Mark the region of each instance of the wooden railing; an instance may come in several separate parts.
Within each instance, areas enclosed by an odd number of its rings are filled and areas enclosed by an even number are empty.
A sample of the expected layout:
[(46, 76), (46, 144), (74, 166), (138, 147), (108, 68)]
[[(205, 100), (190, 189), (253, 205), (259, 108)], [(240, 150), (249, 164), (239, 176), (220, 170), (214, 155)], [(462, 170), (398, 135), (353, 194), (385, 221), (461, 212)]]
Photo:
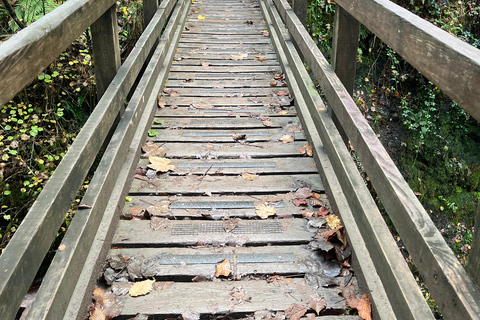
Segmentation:
[[(97, 89), (100, 100), (76, 139), (37, 199), (1, 256), (0, 262), (0, 314), (2, 319), (13, 319), (47, 252), (52, 244), (68, 210), (107, 137), (113, 135), (88, 190), (81, 202), (90, 209), (81, 209), (74, 218), (62, 242), (65, 246), (64, 250), (57, 253), (46, 275), (29, 312), (28, 319), (62, 319), (74, 290), (79, 277), (110, 197), (114, 191), (121, 171), (125, 168), (125, 158), (133, 152), (139, 152), (140, 144), (135, 137), (144, 135), (155, 111), (156, 99), (163, 69), (163, 78), (169, 68), (180, 33), (177, 26), (185, 17), (190, 0), (165, 0), (159, 7), (157, 0), (144, 1), (144, 13), (147, 26), (137, 44), (121, 67), (120, 62), (116, 12), (116, 2), (111, 0), (82, 1), (67, 2), (0, 45), (0, 106), (9, 101), (46, 67), (77, 37), (90, 26), (92, 34)], [(149, 56), (152, 57), (126, 109), (124, 102)], [(123, 116), (120, 121), (116, 121), (120, 112)]]
[[(480, 294), (478, 288), (459, 263), (417, 198), (362, 115), (351, 97), (355, 75), (355, 68), (360, 22), (369, 29), (454, 100), (475, 119), (480, 120), (480, 51), (404, 9), (387, 0), (337, 0), (332, 56), (332, 67), (325, 59), (299, 20), (285, 0), (273, 0), (290, 34), (323, 90), (339, 129), (347, 136), (382, 202), (444, 317), (448, 319), (480, 319)], [(412, 287), (412, 276), (404, 276), (405, 268), (399, 269), (399, 265), (403, 265), (394, 252), (394, 244), (372, 200), (368, 198), (366, 189), (359, 180), (355, 185), (354, 169), (334, 157), (335, 153), (329, 152), (330, 158), (361, 230), (384, 284), (389, 287), (388, 294), (397, 316), (402, 319), (432, 319), (426, 315), (418, 316), (418, 310), (425, 310), (416, 299), (423, 299)], [(325, 130), (320, 123), (316, 123), (318, 131)], [(337, 145), (330, 148), (339, 152)]]

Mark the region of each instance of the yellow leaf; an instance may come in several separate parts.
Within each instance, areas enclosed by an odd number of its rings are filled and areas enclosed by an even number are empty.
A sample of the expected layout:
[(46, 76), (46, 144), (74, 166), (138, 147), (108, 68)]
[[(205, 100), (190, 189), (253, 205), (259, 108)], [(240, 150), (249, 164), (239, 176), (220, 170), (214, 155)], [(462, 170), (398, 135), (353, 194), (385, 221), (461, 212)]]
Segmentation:
[(125, 198), (127, 202), (133, 201), (132, 200), (132, 198), (128, 197)]
[(329, 215), (324, 219), (328, 222), (327, 223), (331, 229), (336, 229), (342, 226), (342, 224), (340, 220), (336, 215), (332, 214), (330, 215)]
[(175, 166), (170, 164), (171, 161), (168, 159), (160, 157), (149, 157), (151, 164), (148, 165), (148, 167), (159, 172), (166, 172), (175, 170)]
[(199, 21), (200, 20), (204, 20), (205, 18), (205, 16), (199, 15), (198, 16)]
[(241, 175), (244, 180), (251, 181), (255, 180), (255, 179), (259, 176), (255, 174), (243, 173)]
[(215, 277), (224, 276), (229, 276), (232, 270), (231, 264), (230, 260), (226, 259), (225, 259), (216, 264), (216, 266)]
[(256, 211), (256, 214), (263, 219), (265, 219), (269, 217), (270, 216), (275, 215), (275, 208), (271, 206), (264, 204), (262, 204), (255, 207)]
[(138, 296), (145, 295), (151, 292), (153, 288), (153, 284), (156, 280), (144, 280), (146, 281), (136, 282), (131, 286), (129, 291), (129, 295), (133, 297)]
[(279, 111), (278, 110), (277, 115), (287, 115), (288, 113), (289, 112), (284, 110), (283, 111)]
[(265, 61), (266, 60), (265, 56), (256, 56), (255, 59), (259, 61)]

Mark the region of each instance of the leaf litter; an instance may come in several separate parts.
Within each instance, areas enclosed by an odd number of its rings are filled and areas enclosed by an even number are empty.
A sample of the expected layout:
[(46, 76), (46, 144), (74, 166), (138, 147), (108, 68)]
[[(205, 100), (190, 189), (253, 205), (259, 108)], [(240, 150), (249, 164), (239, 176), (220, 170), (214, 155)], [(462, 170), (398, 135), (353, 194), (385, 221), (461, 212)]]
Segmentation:
[(159, 157), (149, 157), (149, 161), (152, 162), (147, 166), (150, 168), (157, 171), (158, 172), (164, 172), (173, 171), (175, 170), (175, 166), (170, 164), (171, 160), (165, 158)]

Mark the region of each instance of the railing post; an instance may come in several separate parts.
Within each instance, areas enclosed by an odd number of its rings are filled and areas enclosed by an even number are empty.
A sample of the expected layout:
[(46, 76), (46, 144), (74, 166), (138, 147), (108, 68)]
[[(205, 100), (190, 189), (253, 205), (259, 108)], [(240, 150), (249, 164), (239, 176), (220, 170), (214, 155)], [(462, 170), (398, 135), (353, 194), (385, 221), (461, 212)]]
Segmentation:
[(143, 13), (144, 19), (143, 17), (144, 25), (144, 30), (153, 17), (159, 5), (160, 0), (144, 0), (143, 3)]
[(119, 43), (117, 22), (116, 9), (116, 3), (110, 8), (104, 14), (91, 25), (92, 40), (93, 44), (94, 70), (97, 89), (97, 98), (100, 99), (106, 90), (116, 74), (121, 64)]
[(472, 242), (471, 246), (471, 250), (468, 257), (468, 263), (466, 267), (466, 270), (469, 274), (472, 279), (477, 286), (480, 287), (480, 199), (477, 205), (477, 210), (474, 229), (474, 233)]
[(306, 27), (306, 21), (308, 4), (308, 0), (293, 0), (292, 6), (295, 13), (304, 26)]
[(337, 3), (336, 7), (335, 14), (332, 49), (332, 66), (335, 72), (344, 85), (348, 92), (352, 95), (355, 81), (356, 65), (360, 24), (360, 23), (341, 7)]

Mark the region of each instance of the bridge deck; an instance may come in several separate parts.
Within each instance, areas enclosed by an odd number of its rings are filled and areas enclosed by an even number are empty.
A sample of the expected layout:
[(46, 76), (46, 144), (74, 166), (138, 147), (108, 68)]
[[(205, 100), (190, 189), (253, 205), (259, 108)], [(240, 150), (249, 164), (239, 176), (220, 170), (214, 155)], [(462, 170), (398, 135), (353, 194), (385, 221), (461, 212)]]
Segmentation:
[[(345, 235), (341, 229), (335, 233), (322, 215), (328, 212), (328, 200), (313, 160), (308, 154), (306, 137), (296, 115), (295, 108), (257, 1), (253, 0), (237, 1), (204, 0), (195, 2), (191, 7), (164, 90), (159, 97), (159, 107), (147, 138), (129, 194), (103, 272), (103, 278), (98, 283), (92, 315), (102, 308), (99, 287), (118, 296), (122, 318), (134, 317), (138, 314), (160, 317), (175, 317), (181, 314), (184, 319), (195, 319), (201, 316), (270, 318), (275, 316), (292, 318), (290, 307), (295, 304), (300, 317), (308, 310), (313, 317), (316, 307), (323, 319), (351, 319), (345, 315), (354, 298), (340, 295), (345, 286), (351, 289), (358, 284), (349, 263), (351, 249), (343, 243)], [(139, 297), (132, 297), (132, 284), (154, 278), (153, 290)], [(168, 172), (151, 168), (155, 158), (167, 158), (173, 166)], [(224, 275), (218, 275), (220, 263), (228, 261)], [(274, 213), (261, 219), (262, 210)], [(361, 295), (355, 287), (355, 293), (360, 300)]]

